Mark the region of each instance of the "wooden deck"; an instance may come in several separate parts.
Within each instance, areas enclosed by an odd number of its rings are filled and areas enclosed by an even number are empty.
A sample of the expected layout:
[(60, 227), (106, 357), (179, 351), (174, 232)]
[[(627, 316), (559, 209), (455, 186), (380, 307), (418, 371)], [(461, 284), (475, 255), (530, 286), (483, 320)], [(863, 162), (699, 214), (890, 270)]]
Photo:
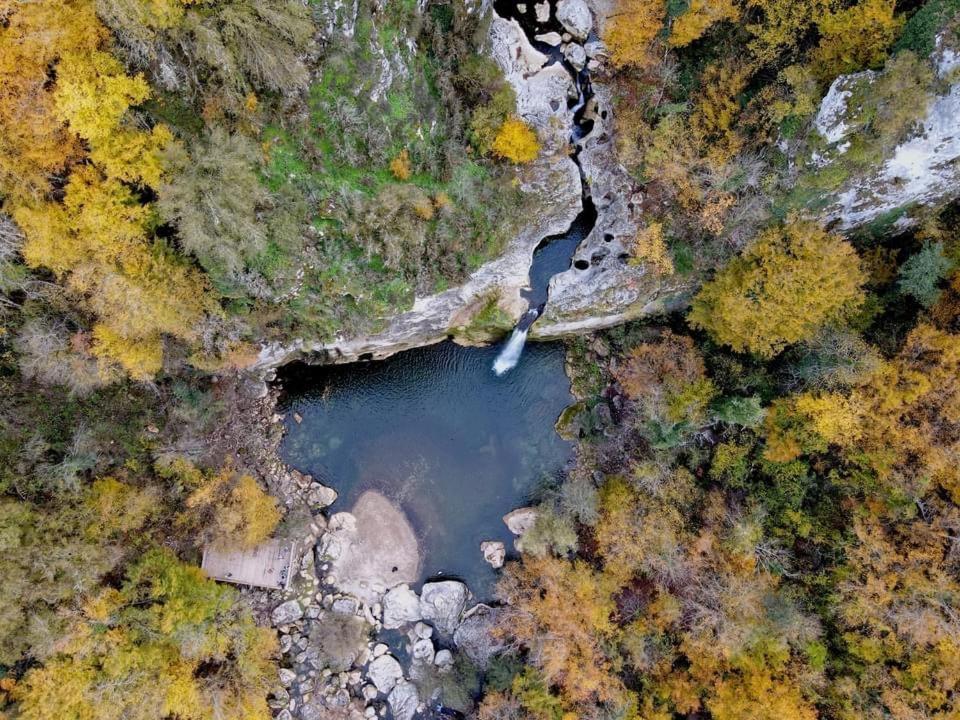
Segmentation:
[(240, 550), (211, 545), (204, 548), (201, 568), (214, 580), (269, 589), (288, 589), (300, 558), (299, 543), (293, 540), (270, 540), (250, 550)]

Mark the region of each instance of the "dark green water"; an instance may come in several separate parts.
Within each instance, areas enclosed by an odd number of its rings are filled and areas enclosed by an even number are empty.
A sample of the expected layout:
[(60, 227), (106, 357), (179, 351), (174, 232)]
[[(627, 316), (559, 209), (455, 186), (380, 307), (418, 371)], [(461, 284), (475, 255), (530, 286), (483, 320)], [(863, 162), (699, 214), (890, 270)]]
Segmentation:
[[(287, 463), (336, 489), (341, 495), (331, 511), (347, 510), (364, 490), (375, 489), (398, 502), (408, 515), (421, 541), (424, 579), (442, 574), (463, 579), (479, 597), (489, 597), (496, 574), (483, 560), (478, 546), (485, 540), (503, 540), (512, 551), (512, 538), (500, 518), (508, 511), (526, 503), (537, 488), (554, 481), (570, 456), (571, 446), (556, 435), (553, 424), (564, 408), (573, 401), (563, 367), (564, 353), (561, 344), (529, 344), (515, 369), (499, 378), (490, 369), (500, 347), (464, 348), (448, 342), (403, 353), (384, 361), (327, 367), (291, 366), (280, 376), (285, 393), (281, 401), (288, 429), (280, 452)], [(291, 418), (295, 411), (304, 418), (299, 425)]]

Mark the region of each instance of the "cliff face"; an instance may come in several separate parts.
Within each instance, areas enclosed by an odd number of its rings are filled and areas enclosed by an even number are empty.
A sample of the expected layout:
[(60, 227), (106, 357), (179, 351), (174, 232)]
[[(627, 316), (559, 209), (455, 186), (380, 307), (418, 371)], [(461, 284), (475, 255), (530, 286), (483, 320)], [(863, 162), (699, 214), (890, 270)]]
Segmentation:
[[(865, 172), (853, 172), (837, 190), (821, 214), (826, 220), (836, 222), (840, 230), (849, 230), (885, 219), (894, 221), (901, 227), (911, 223), (904, 213), (916, 205), (937, 205), (960, 197), (960, 52), (954, 43), (944, 33), (938, 37), (931, 61), (934, 71), (929, 100), (922, 118), (903, 140), (887, 153), (882, 161)], [(813, 158), (824, 169), (842, 164), (855, 136), (861, 129), (862, 108), (857, 105), (857, 97), (864, 97), (883, 77), (881, 72), (868, 71), (836, 78), (822, 103), (815, 121), (815, 128), (827, 146)], [(891, 102), (903, 101), (892, 97)]]
[[(438, 294), (417, 298), (411, 310), (392, 318), (384, 332), (362, 337), (343, 337), (327, 343), (305, 341), (264, 347), (256, 366), (267, 369), (303, 356), (315, 356), (327, 362), (346, 362), (362, 358), (381, 358), (403, 350), (440, 341), (452, 335), (475, 341), (482, 337), (472, 328), (478, 315), (494, 306), (501, 326), (486, 326), (485, 332), (507, 331), (527, 308), (520, 292), (526, 287), (534, 251), (544, 238), (566, 232), (582, 209), (583, 192), (590, 194), (597, 210), (597, 224), (577, 250), (571, 269), (554, 277), (545, 314), (534, 326), (533, 335), (543, 338), (559, 337), (595, 328), (606, 327), (681, 304), (689, 288), (664, 283), (644, 265), (627, 264), (627, 251), (637, 231), (639, 202), (634, 203), (632, 182), (615, 157), (610, 94), (602, 85), (593, 84), (594, 97), (584, 112), (593, 123), (591, 131), (578, 141), (578, 165), (571, 157), (570, 137), (574, 127), (577, 88), (570, 73), (555, 57), (534, 47), (517, 21), (501, 18), (492, 12), (487, 48), (516, 92), (518, 114), (537, 131), (543, 149), (537, 161), (519, 171), (518, 181), (534, 199), (529, 225), (509, 244), (502, 256), (481, 266), (463, 285)], [(572, 66), (598, 69), (604, 61), (605, 49), (597, 39), (596, 19), (604, 16), (582, 0), (566, 0), (560, 20), (567, 32), (538, 35), (539, 48), (558, 48)], [(349, 31), (350, 2), (338, 6), (330, 27)], [(383, 77), (404, 70), (402, 61), (384, 68)], [(548, 15), (552, 8), (544, 2), (537, 12)]]
[[(267, 369), (306, 355), (327, 362), (347, 362), (362, 358), (378, 358), (457, 336), (468, 342), (495, 339), (527, 310), (523, 297), (534, 252), (543, 238), (564, 233), (581, 211), (584, 193), (593, 201), (597, 216), (595, 226), (576, 250), (571, 267), (551, 279), (548, 304), (530, 334), (537, 339), (558, 338), (684, 307), (696, 287), (689, 277), (659, 275), (643, 263), (630, 263), (631, 246), (640, 224), (641, 199), (630, 176), (618, 161), (614, 141), (612, 92), (594, 78), (593, 95), (583, 113), (592, 126), (577, 142), (575, 163), (569, 139), (575, 123), (576, 83), (557, 58), (559, 51), (573, 67), (600, 70), (607, 54), (599, 38), (607, 11), (602, 0), (566, 0), (563, 10), (573, 31), (538, 34), (536, 48), (516, 21), (499, 17), (486, 3), (477, 4), (477, 12), (492, 13), (486, 46), (516, 92), (519, 115), (537, 131), (543, 149), (537, 161), (518, 170), (518, 182), (534, 198), (528, 225), (497, 258), (481, 266), (463, 285), (417, 299), (410, 310), (391, 319), (383, 332), (360, 337), (343, 336), (326, 343), (303, 341), (263, 348), (256, 366)], [(937, 205), (960, 195), (960, 49), (941, 35), (931, 60), (934, 70), (921, 118), (892, 146), (860, 152), (866, 113), (862, 102), (887, 71), (867, 71), (837, 78), (825, 96), (807, 139), (804, 158), (789, 150), (793, 167), (802, 179), (816, 176), (812, 204), (806, 200), (799, 206), (846, 231), (877, 222), (901, 228), (911, 222), (905, 212), (915, 205)], [(400, 50), (383, 50), (382, 80), (388, 88), (392, 76), (406, 71), (403, 55), (411, 49), (399, 41)], [(337, 5), (328, 31), (350, 33), (350, 1)], [(547, 18), (553, 10), (547, 2), (533, 6)], [(584, 34), (588, 17), (593, 27)]]
[(530, 222), (499, 257), (483, 265), (462, 285), (433, 295), (417, 298), (410, 310), (391, 319), (385, 331), (367, 336), (338, 338), (328, 344), (303, 340), (288, 344), (273, 343), (263, 348), (255, 367), (271, 368), (304, 356), (315, 356), (327, 362), (346, 362), (362, 358), (382, 358), (400, 351), (441, 341), (461, 328), (469, 327), (476, 316), (494, 303), (504, 318), (504, 332), (527, 308), (520, 291), (526, 287), (534, 250), (543, 238), (564, 233), (582, 209), (581, 181), (578, 168), (569, 156), (568, 139), (574, 120), (567, 100), (576, 93), (571, 76), (558, 64), (550, 65), (548, 57), (533, 47), (518, 24), (493, 15), (489, 31), (489, 49), (515, 91), (521, 116), (537, 130), (543, 148), (539, 158), (519, 171), (518, 182), (533, 198)]

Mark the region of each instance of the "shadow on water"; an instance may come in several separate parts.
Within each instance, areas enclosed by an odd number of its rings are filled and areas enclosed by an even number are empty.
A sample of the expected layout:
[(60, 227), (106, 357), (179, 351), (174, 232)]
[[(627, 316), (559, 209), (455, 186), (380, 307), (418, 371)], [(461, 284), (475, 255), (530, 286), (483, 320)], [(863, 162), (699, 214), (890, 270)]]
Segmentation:
[[(572, 399), (564, 367), (564, 350), (560, 344), (532, 344), (512, 371), (498, 378), (489, 370), (499, 348), (465, 348), (449, 342), (405, 352), (379, 362), (319, 367), (297, 364), (283, 370), (281, 407), (287, 414), (287, 432), (281, 450), (285, 462), (335, 488), (341, 495), (331, 511), (347, 510), (364, 490), (374, 489), (396, 501), (407, 513), (418, 534), (424, 559), (423, 579), (441, 574), (463, 578), (479, 597), (490, 597), (495, 573), (483, 560), (478, 546), (485, 540), (502, 540), (511, 549), (512, 539), (500, 517), (528, 500), (539, 485), (555, 479), (570, 456), (571, 447), (556, 434), (553, 423)], [(300, 425), (291, 420), (294, 411), (303, 417)]]

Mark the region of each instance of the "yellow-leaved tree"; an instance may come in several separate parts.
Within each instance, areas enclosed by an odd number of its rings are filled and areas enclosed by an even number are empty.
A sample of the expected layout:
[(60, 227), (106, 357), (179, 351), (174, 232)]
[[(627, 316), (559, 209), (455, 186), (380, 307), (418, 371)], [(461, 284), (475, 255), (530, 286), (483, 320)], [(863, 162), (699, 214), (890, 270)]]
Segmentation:
[(829, 82), (838, 75), (866, 68), (879, 67), (886, 59), (889, 48), (896, 39), (903, 24), (903, 18), (894, 16), (895, 0), (865, 0), (838, 11), (825, 13), (817, 24), (821, 36), (820, 43), (813, 54), (812, 65), (814, 71), (822, 81)]
[(666, 12), (665, 0), (620, 0), (617, 5), (604, 30), (604, 40), (610, 51), (612, 61), (617, 67), (644, 66), (651, 62), (650, 45), (662, 28)]
[(540, 147), (536, 134), (530, 126), (518, 118), (511, 117), (504, 122), (493, 141), (492, 150), (494, 154), (506, 159), (515, 164), (524, 164), (534, 161), (539, 153)]
[(4, 0), (0, 5), (0, 138), (0, 194), (13, 199), (40, 197), (48, 191), (50, 176), (61, 172), (84, 153), (79, 139), (56, 118), (54, 98), (50, 90), (50, 69), (64, 52), (92, 53), (107, 37), (107, 30), (97, 19), (93, 3), (88, 0), (65, 0), (61, 2), (15, 2)]
[(676, 18), (672, 24), (669, 42), (673, 47), (683, 47), (697, 40), (713, 25), (722, 21), (735, 21), (739, 18), (740, 10), (734, 0), (691, 0), (686, 11)]
[[(193, 342), (203, 317), (214, 309), (204, 278), (152, 236), (153, 214), (133, 186), (158, 186), (163, 174), (162, 153), (173, 137), (163, 124), (144, 130), (130, 118), (130, 109), (150, 98), (150, 89), (142, 75), (130, 76), (109, 50), (109, 34), (96, 15), (93, 0), (70, 0), (65, 3), (39, 2), (9, 4), (3, 11), (5, 22), (0, 28), (0, 170), (0, 192), (5, 198), (4, 209), (15, 218), (24, 233), (23, 256), (29, 266), (46, 268), (56, 274), (95, 317), (93, 351), (101, 360), (105, 375), (118, 366), (137, 379), (147, 379), (162, 369), (164, 335)], [(71, 171), (61, 199), (52, 194), (51, 176)]]
[(229, 462), (219, 471), (204, 471), (183, 460), (175, 460), (167, 467), (159, 468), (161, 474), (175, 478), (188, 493), (185, 499), (186, 510), (177, 518), (180, 524), (196, 532), (202, 542), (222, 543), (247, 548), (253, 547), (269, 537), (279, 522), (281, 515), (274, 498), (265, 492), (251, 475), (236, 472)]
[(257, 627), (248, 609), (240, 601), (235, 590), (207, 579), (199, 568), (181, 563), (167, 550), (151, 550), (128, 571), (126, 580), (119, 589), (109, 588), (87, 599), (76, 613), (57, 651), (43, 666), (29, 670), (14, 691), (19, 704), (19, 717), (27, 720), (153, 720), (176, 717), (185, 720), (268, 720), (272, 716), (265, 700), (275, 678), (276, 637), (271, 629)]
[(692, 325), (706, 330), (719, 342), (739, 351), (747, 351), (765, 357), (773, 357), (789, 344), (808, 338), (826, 322), (839, 319), (862, 303), (865, 277), (854, 249), (840, 236), (827, 232), (814, 222), (792, 219), (785, 224), (764, 230), (741, 255), (735, 258), (701, 289), (693, 302), (688, 318)]

